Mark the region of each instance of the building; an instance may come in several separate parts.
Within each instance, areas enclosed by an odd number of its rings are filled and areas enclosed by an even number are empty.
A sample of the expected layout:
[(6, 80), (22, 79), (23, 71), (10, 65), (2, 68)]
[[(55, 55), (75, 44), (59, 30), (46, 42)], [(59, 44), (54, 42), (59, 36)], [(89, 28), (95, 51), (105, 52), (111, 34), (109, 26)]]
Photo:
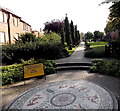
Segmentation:
[(117, 29), (117, 30), (110, 32), (110, 35), (111, 39), (116, 39), (120, 38), (120, 30)]
[(18, 39), (18, 37), (19, 37), (21, 33), (27, 33), (25, 32), (30, 33), (32, 32), (31, 27), (31, 25), (30, 25), (21, 19), (22, 18), (17, 15), (13, 13), (13, 12), (6, 8), (2, 7), (0, 7), (0, 45), (5, 44), (10, 44), (15, 42), (15, 38)]
[(41, 28), (40, 27), (40, 31), (35, 30), (31, 32), (34, 34), (32, 35), (35, 35), (37, 37), (42, 37), (44, 35)]

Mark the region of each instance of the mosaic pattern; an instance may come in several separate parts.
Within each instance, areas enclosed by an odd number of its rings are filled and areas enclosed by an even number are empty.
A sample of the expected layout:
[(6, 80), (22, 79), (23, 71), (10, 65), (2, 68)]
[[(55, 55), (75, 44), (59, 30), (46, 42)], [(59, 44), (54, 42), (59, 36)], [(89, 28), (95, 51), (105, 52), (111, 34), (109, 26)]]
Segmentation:
[(70, 93), (63, 93), (61, 94), (55, 95), (51, 100), (51, 104), (55, 106), (61, 107), (70, 105), (71, 104), (76, 100), (76, 96)]
[(23, 94), (12, 103), (8, 108), (9, 109), (85, 109), (109, 109), (109, 111), (113, 109), (113, 102), (112, 98), (108, 92), (104, 89), (103, 88), (92, 83), (90, 83), (86, 81), (73, 80), (71, 81), (64, 81), (52, 83), (47, 84), (49, 85), (39, 86), (34, 88), (30, 90)]

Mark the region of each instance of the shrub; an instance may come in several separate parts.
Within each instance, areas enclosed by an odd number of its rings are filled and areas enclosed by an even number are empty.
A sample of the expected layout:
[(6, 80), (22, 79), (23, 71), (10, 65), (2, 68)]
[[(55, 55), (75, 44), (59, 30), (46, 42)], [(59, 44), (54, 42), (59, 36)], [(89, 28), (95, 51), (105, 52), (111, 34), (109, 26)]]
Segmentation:
[(110, 61), (105, 61), (98, 59), (97, 60), (93, 60), (92, 63), (92, 67), (90, 68), (90, 72), (97, 72), (101, 74), (115, 76), (120, 77), (120, 62)]
[(8, 45), (2, 46), (2, 60), (3, 64), (7, 64), (20, 63), (20, 61), (21, 59), (26, 60), (28, 60), (32, 58), (39, 59), (37, 58), (48, 59), (56, 59), (68, 56), (69, 55), (67, 51), (63, 45), (61, 44), (60, 40), (60, 36), (54, 33), (50, 33), (52, 34), (45, 35), (44, 37), (37, 39), (37, 41), (33, 42), (34, 41), (23, 43), (24, 42), (19, 42), (15, 44)]
[(18, 40), (16, 38), (16, 42), (20, 42), (24, 43), (29, 42), (35, 42), (37, 39), (37, 37), (31, 33), (24, 33), (26, 34), (21, 34)]
[(15, 82), (23, 80), (23, 73), (22, 64), (18, 64), (14, 65), (8, 66), (3, 66), (0, 68), (2, 72), (2, 85), (9, 84), (11, 84)]
[(100, 58), (105, 56), (105, 48), (103, 47), (94, 47), (96, 48), (86, 50), (84, 54), (85, 57), (92, 58)]
[(55, 73), (55, 68), (53, 67), (45, 67), (44, 70), (45, 74), (48, 74), (46, 75), (51, 74)]
[(109, 42), (110, 49), (113, 49), (111, 50), (110, 50), (111, 56), (116, 58), (120, 59), (120, 39), (115, 39), (117, 40), (113, 40)]
[(40, 62), (44, 64), (44, 70), (45, 74), (50, 74), (55, 73), (54, 64), (55, 66), (55, 61), (51, 60), (43, 60), (39, 59), (37, 60), (31, 59), (27, 61), (21, 60), (23, 62), (20, 64), (16, 64), (8, 66), (4, 66), (0, 67), (0, 69), (2, 73), (3, 74), (0, 74), (1, 77), (2, 75), (2, 85), (10, 84), (24, 80), (23, 79), (23, 65), (28, 64), (40, 63)]

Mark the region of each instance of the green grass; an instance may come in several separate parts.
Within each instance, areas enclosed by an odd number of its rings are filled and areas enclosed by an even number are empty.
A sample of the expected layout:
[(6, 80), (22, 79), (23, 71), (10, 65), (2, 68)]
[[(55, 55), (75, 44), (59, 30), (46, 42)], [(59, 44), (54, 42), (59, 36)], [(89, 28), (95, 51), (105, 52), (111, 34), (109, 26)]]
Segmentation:
[(67, 46), (66, 49), (69, 53), (70, 56), (73, 52), (74, 52), (77, 47), (77, 46), (73, 48), (71, 49), (73, 50), (69, 50), (69, 48)]
[(97, 46), (92, 49), (95, 51), (105, 51), (105, 47), (103, 46), (98, 46), (97, 48)]
[(91, 45), (89, 46), (93, 49), (87, 50), (85, 51), (85, 55), (83, 56), (90, 58), (100, 58), (105, 56), (105, 45), (109, 43), (107, 42), (91, 42), (87, 43)]
[(109, 43), (107, 42), (87, 42), (89, 43), (91, 48), (104, 46)]
[(90, 58), (99, 58), (104, 57), (105, 51), (105, 50), (104, 46), (99, 46), (101, 47), (95, 47), (89, 50), (86, 50), (84, 56)]

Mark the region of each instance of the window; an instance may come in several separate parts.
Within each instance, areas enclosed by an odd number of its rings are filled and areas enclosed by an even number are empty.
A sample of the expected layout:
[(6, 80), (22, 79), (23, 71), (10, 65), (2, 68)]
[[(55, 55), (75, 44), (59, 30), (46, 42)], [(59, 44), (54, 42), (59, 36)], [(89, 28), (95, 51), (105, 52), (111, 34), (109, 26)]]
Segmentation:
[(14, 26), (18, 26), (18, 19), (15, 17), (13, 17), (13, 24)]
[(5, 21), (3, 19), (3, 13), (4, 12), (0, 11), (0, 22), (1, 22)]
[(1, 46), (4, 42), (5, 44), (5, 33), (4, 32), (0, 32), (0, 44)]
[(19, 33), (16, 33), (15, 36), (15, 37), (18, 41), (19, 37)]
[(25, 30), (25, 24), (23, 22), (23, 30)]
[(2, 14), (4, 15), (4, 23), (7, 23), (7, 14), (6, 13)]
[(29, 31), (28, 30), (28, 25), (24, 23), (23, 24), (23, 30)]

